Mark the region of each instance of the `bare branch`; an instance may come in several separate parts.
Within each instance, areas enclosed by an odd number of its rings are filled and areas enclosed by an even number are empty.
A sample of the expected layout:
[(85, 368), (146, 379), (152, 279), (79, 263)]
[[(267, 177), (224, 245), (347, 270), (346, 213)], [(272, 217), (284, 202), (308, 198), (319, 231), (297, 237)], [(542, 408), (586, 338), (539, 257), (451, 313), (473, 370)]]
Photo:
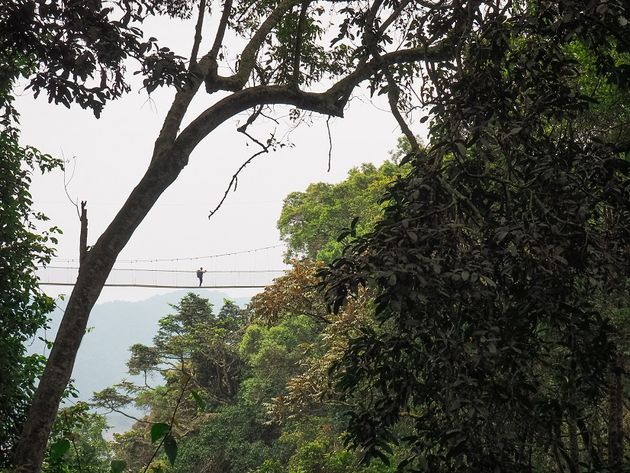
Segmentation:
[(243, 170), (248, 165), (257, 157), (263, 154), (268, 154), (271, 147), (275, 139), (275, 135), (272, 133), (266, 144), (265, 144), (260, 141), (247, 132), (247, 128), (262, 114), (262, 106), (260, 106), (251, 114), (243, 125), (237, 128), (237, 131), (243, 134), (248, 138), (261, 147), (261, 150), (255, 153), (244, 162), (233, 175), (223, 196), (215, 208), (209, 213), (208, 218), (210, 219), (219, 209), (223, 204), (232, 188), (236, 191), (238, 183), (238, 177)]
[(79, 247), (80, 251), (79, 256), (79, 268), (84, 263), (88, 253), (87, 245), (88, 225), (87, 210), (86, 206), (87, 202), (85, 201), (81, 201), (80, 230), (80, 238)]
[(329, 142), (328, 159), (328, 165), (327, 172), (330, 172), (331, 168), (331, 164), (332, 154), (333, 145), (330, 127), (330, 119), (333, 118), (329, 115), (327, 118), (326, 123), (328, 138)]
[(198, 16), (197, 21), (195, 28), (195, 33), (194, 40), (189, 62), (189, 71), (193, 69), (191, 68), (196, 65), (197, 61), (197, 57), (200, 45), (202, 38), (202, 31), (204, 18), (205, 16), (206, 0), (200, 0)]
[(169, 149), (177, 136), (181, 123), (191, 101), (198, 90), (201, 82), (198, 78), (192, 78), (192, 82), (189, 87), (181, 90), (177, 92), (172, 104), (166, 116), (161, 130), (155, 142), (151, 163), (152, 164), (161, 157), (163, 152)]
[(63, 149), (61, 151), (62, 156), (64, 159), (64, 166), (62, 166), (63, 175), (63, 179), (64, 183), (63, 184), (65, 193), (67, 197), (70, 202), (75, 208), (79, 219), (81, 218), (79, 207), (76, 201), (72, 199), (69, 193), (68, 188), (69, 185), (73, 179), (76, 169), (76, 156), (73, 156), (72, 159), (73, 165), (72, 172), (69, 178), (67, 178), (66, 169), (65, 163), (69, 163), (71, 161), (65, 159)]
[(232, 8), (232, 0), (226, 0), (224, 6), (222, 14), (217, 31), (213, 44), (208, 56), (215, 61), (215, 66), (219, 50), (223, 42), (223, 40)]
[(420, 148), (419, 144), (414, 134), (409, 127), (399, 110), (398, 105), (400, 90), (393, 78), (391, 72), (387, 71), (385, 73), (388, 84), (388, 99), (391, 111), (393, 115), (400, 127), (403, 133), (407, 139), (411, 147), (412, 152), (418, 152)]
[(109, 407), (109, 413), (114, 412), (119, 414), (136, 422), (146, 424), (151, 424), (151, 422), (138, 418), (127, 413), (119, 409), (115, 408)]
[[(410, 129), (399, 110), (398, 105), (400, 94), (400, 89), (393, 77), (388, 65), (384, 65), (383, 72), (387, 81), (387, 92), (390, 108), (403, 133), (407, 138), (411, 146), (413, 152), (419, 151), (419, 146), (414, 134)], [(378, 48), (378, 42), (380, 38), (381, 32), (377, 33), (373, 31), (373, 22), (379, 2), (376, 1), (368, 17), (369, 22), (366, 25), (364, 32), (364, 45), (366, 49), (373, 57), (377, 64), (382, 64), (382, 57)], [(398, 16), (406, 4), (402, 3), (390, 17)]]
[(267, 36), (286, 12), (296, 5), (302, 0), (283, 0), (278, 5), (265, 20), (256, 31), (248, 43), (244, 48), (241, 54), (238, 68), (234, 75), (227, 77), (218, 76), (215, 71), (209, 70), (206, 79), (206, 92), (213, 93), (219, 90), (238, 91), (244, 87), (255, 65), (255, 61), (256, 55), (260, 47)]

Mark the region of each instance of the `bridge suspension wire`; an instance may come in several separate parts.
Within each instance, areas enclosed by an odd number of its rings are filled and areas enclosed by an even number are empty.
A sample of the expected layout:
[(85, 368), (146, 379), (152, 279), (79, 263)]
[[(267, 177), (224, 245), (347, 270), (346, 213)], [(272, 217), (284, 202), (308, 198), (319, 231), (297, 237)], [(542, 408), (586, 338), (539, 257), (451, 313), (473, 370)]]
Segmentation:
[[(133, 259), (117, 260), (116, 263), (147, 263), (168, 262), (191, 261), (220, 258), (258, 252), (277, 248), (286, 247), (285, 243), (256, 248), (216, 254), (200, 256), (182, 257), (164, 258), (142, 259)], [(70, 263), (79, 261), (78, 258), (71, 258), (69, 259), (55, 258), (55, 261), (60, 262)]]
[[(177, 289), (261, 289), (266, 287), (266, 285), (204, 285), (200, 286), (192, 285), (184, 286), (186, 285), (170, 285), (148, 284), (136, 284), (132, 283), (128, 284), (124, 283), (106, 283), (103, 287), (133, 288), (133, 287), (146, 288)], [(74, 286), (76, 283), (56, 282), (40, 282), (39, 286)]]
[[(255, 270), (206, 270), (205, 272), (210, 274), (215, 273), (219, 274), (224, 273), (282, 273), (286, 272), (286, 269), (259, 269)], [(150, 272), (173, 273), (185, 273), (190, 274), (195, 271), (187, 270), (154, 269), (146, 268), (118, 268), (114, 267), (110, 271), (127, 271)], [(74, 266), (64, 266), (48, 265), (46, 266), (38, 266), (37, 269), (43, 270), (47, 268), (52, 269), (73, 270), (78, 271), (80, 267)]]
[[(197, 270), (176, 270), (141, 268), (113, 268), (106, 282), (105, 287), (143, 287), (166, 288), (200, 288)], [(285, 274), (286, 270), (279, 269), (275, 270), (236, 270), (209, 270), (203, 272), (201, 287), (224, 288), (263, 288), (272, 283), (274, 279)], [(38, 284), (45, 286), (73, 286), (79, 273), (79, 268), (71, 266), (47, 266), (37, 268)]]

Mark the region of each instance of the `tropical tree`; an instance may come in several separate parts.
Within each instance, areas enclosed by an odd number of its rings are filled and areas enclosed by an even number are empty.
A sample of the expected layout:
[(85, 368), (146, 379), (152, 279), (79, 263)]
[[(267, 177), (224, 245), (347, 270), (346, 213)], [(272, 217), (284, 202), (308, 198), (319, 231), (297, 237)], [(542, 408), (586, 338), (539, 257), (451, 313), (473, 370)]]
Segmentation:
[(373, 225), (382, 217), (383, 206), (380, 201), (383, 197), (386, 186), (405, 171), (391, 162), (387, 161), (378, 168), (371, 164), (364, 164), (357, 168), (350, 170), (348, 177), (338, 184), (316, 183), (312, 184), (303, 192), (293, 192), (285, 198), (278, 224), (281, 236), (288, 244), (287, 258), (303, 257), (330, 262), (341, 255), (343, 244), (338, 238), (351, 225), (352, 217), (360, 217), (356, 223), (355, 231), (361, 234), (373, 229)]
[[(386, 94), (393, 112), (411, 143), (416, 142), (401, 114), (413, 96), (409, 88), (422, 63), (451, 61), (460, 55), (459, 38), (475, 30), (475, 2), (431, 3), (420, 1), (391, 1), (341, 2), (296, 0), (264, 1), (245, 0), (172, 2), (165, 0), (76, 1), (69, 4), (59, 1), (24, 0), (2, 3), (1, 49), (33, 56), (34, 66), (28, 80), (35, 93), (45, 92), (51, 101), (68, 105), (74, 102), (99, 114), (105, 102), (129, 90), (123, 68), (125, 59), (138, 58), (148, 93), (160, 86), (171, 86), (177, 91), (155, 144), (147, 171), (104, 233), (87, 249), (87, 218), (82, 219), (81, 267), (53, 348), (30, 409), (17, 452), (16, 470), (35, 471), (41, 463), (44, 447), (93, 306), (120, 251), (163, 192), (176, 180), (197, 145), (220, 125), (248, 109), (253, 114), (240, 129), (246, 135), (249, 124), (267, 114), (264, 109), (278, 105), (341, 118), (353, 92), (361, 83), (368, 83), (372, 90)], [(179, 57), (150, 38), (142, 42), (140, 25), (148, 16), (196, 17), (195, 31), (191, 31), (191, 52), (188, 58)], [(213, 96), (203, 112), (190, 119), (184, 117), (197, 93)], [(209, 12), (220, 12), (210, 41), (204, 40)], [(273, 136), (266, 140), (257, 140), (265, 153), (277, 143)], [(232, 44), (244, 44), (237, 51)]]
[(111, 469), (111, 461), (113, 453), (109, 444), (102, 436), (107, 427), (105, 418), (89, 411), (90, 407), (86, 402), (79, 402), (74, 405), (61, 409), (56, 419), (49, 441), (49, 447), (47, 451), (42, 470), (46, 473), (65, 473), (71, 471), (76, 471), (90, 473), (109, 473)]
[[(133, 345), (128, 365), (131, 373), (143, 377), (136, 385), (126, 382), (95, 395), (98, 406), (119, 411), (132, 401), (150, 412), (128, 432), (115, 435), (117, 452), (131, 470), (168, 468), (164, 459), (154, 455), (156, 447), (151, 441), (150, 431), (159, 423), (172, 417), (178, 450), (177, 459), (172, 467), (175, 471), (340, 472), (383, 472), (395, 470), (377, 462), (368, 468), (359, 466), (357, 456), (343, 446), (343, 406), (328, 390), (329, 382), (328, 371), (347, 346), (348, 339), (364, 324), (372, 324), (372, 305), (366, 294), (335, 317), (328, 314), (323, 294), (317, 289), (322, 262), (305, 258), (292, 261), (292, 269), (251, 300), (246, 321), (237, 307), (227, 302), (215, 316), (205, 300), (189, 294), (176, 307), (176, 312), (163, 318), (153, 346)], [(328, 232), (330, 243), (337, 243), (337, 234), (357, 216), (373, 225), (381, 208), (379, 201), (385, 184), (401, 171), (387, 162), (380, 170), (368, 165), (351, 172), (345, 181), (337, 185), (344, 192), (331, 192), (327, 204), (336, 209), (333, 223), (319, 217), (302, 239), (309, 247), (322, 229), (338, 228)], [(215, 383), (202, 383), (200, 373), (220, 373), (226, 345), (236, 368), (228, 378), (232, 379), (231, 396), (216, 396)], [(204, 401), (201, 410), (190, 392), (178, 407), (176, 403), (181, 394), (182, 368), (194, 376), (195, 395)], [(154, 384), (157, 370), (161, 373), (167, 385), (147, 387)], [(303, 232), (301, 225), (288, 228), (288, 237), (293, 230)], [(304, 192), (306, 201), (314, 186)], [(362, 205), (347, 205), (359, 201)]]
[(214, 314), (210, 301), (190, 292), (174, 306), (175, 312), (160, 319), (158, 331), (151, 346), (136, 344), (130, 348), (131, 356), (127, 364), (131, 375), (141, 375), (141, 383), (126, 381), (93, 394), (92, 402), (95, 407), (133, 417), (125, 411), (132, 404), (148, 413), (138, 419), (131, 431), (115, 435), (117, 454), (134, 470), (161, 463), (160, 446), (164, 445), (167, 456), (172, 463), (176, 457), (177, 439), (196, 434), (201, 425), (221, 406), (229, 403), (235, 398), (242, 374), (243, 364), (239, 356), (239, 343), (243, 332), (245, 317), (244, 311), (227, 299), (219, 312)]
[(54, 301), (40, 290), (35, 272), (37, 267), (48, 263), (53, 253), (51, 245), (56, 242), (55, 235), (58, 230), (54, 227), (42, 232), (36, 226), (41, 225), (47, 220), (44, 215), (33, 211), (29, 185), (32, 173), (39, 168), (44, 171), (56, 166), (58, 162), (32, 148), (22, 148), (18, 142), (19, 133), (13, 124), (7, 124), (0, 132), (0, 172), (4, 178), (0, 191), (0, 266), (3, 276), (0, 282), (0, 383), (3, 387), (0, 393), (0, 411), (3, 421), (0, 427), (0, 465), (7, 465), (23, 422), (35, 388), (36, 379), (43, 369), (44, 357), (26, 354), (25, 342), (35, 336), (36, 332), (46, 324), (47, 315), (54, 307)]
[(43, 369), (44, 357), (36, 355), (27, 355), (24, 343), (33, 337), (39, 329), (45, 326), (47, 319), (46, 315), (54, 306), (54, 301), (39, 289), (35, 272), (38, 266), (47, 264), (54, 253), (52, 246), (56, 242), (55, 235), (59, 230), (54, 227), (46, 229), (47, 216), (32, 210), (32, 200), (29, 190), (32, 174), (37, 171), (44, 172), (61, 165), (60, 161), (29, 146), (22, 146), (19, 141), (19, 115), (13, 105), (12, 89), (15, 81), (30, 66), (24, 57), (12, 55), (5, 51), (0, 51), (0, 174), (2, 178), (0, 189), (0, 270), (3, 276), (0, 282), (0, 386), (0, 416), (3, 420), (0, 426), (0, 468), (8, 466), (29, 405), (35, 388), (35, 381)]
[(624, 454), (624, 400), (629, 395), (623, 381), (627, 343), (614, 336), (614, 326), (627, 330), (626, 307), (630, 233), (630, 168), (627, 117), (630, 73), (629, 12), (627, 2), (479, 2), (473, 6), (475, 28), (459, 40), (461, 55), (456, 62), (428, 65), (422, 95), (431, 108), (430, 141), (427, 150), (409, 153), (406, 159), (413, 169), (389, 189), (385, 217), (370, 234), (357, 238), (328, 271), (326, 287), (329, 306), (337, 311), (366, 285), (375, 297), (375, 316), (379, 329), (366, 326), (353, 338), (336, 364), (337, 388), (352, 407), (349, 424), (350, 442), (368, 458), (386, 458), (393, 447), (404, 445), (409, 452), (405, 463), (411, 471), (451, 472), (626, 471), (629, 463)]

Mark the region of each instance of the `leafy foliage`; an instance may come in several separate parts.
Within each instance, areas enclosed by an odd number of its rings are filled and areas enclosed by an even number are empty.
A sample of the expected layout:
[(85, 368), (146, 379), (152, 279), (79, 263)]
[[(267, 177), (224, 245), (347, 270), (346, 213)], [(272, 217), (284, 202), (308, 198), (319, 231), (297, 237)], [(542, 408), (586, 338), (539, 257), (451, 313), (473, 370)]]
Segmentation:
[(155, 37), (143, 42), (143, 32), (137, 27), (148, 15), (162, 12), (176, 17), (185, 12), (181, 7), (187, 2), (161, 2), (150, 0), (141, 0), (104, 2), (100, 0), (86, 2), (82, 1), (62, 2), (57, 0), (50, 2), (39, 0), (18, 0), (11, 2), (3, 2), (0, 9), (0, 78), (11, 73), (12, 64), (17, 61), (23, 64), (22, 74), (28, 78), (28, 87), (32, 89), (36, 97), (42, 92), (46, 93), (49, 101), (69, 107), (74, 101), (83, 108), (91, 109), (98, 118), (107, 101), (115, 99), (130, 90), (126, 77), (126, 61), (130, 58), (138, 59), (146, 75), (145, 85), (150, 92), (160, 85), (181, 84), (186, 76), (185, 69), (178, 58), (166, 48), (157, 47)]
[(32, 210), (32, 199), (29, 189), (32, 173), (38, 171), (45, 172), (61, 165), (60, 161), (29, 146), (24, 147), (19, 144), (18, 115), (13, 106), (12, 85), (25, 65), (17, 60), (10, 63), (0, 57), (0, 174), (2, 178), (0, 189), (0, 271), (2, 275), (0, 283), (0, 389), (0, 416), (3, 420), (0, 424), (0, 467), (7, 467), (34, 389), (35, 381), (42, 369), (44, 361), (43, 357), (36, 355), (26, 355), (24, 342), (35, 336), (38, 329), (46, 325), (46, 316), (54, 307), (54, 301), (39, 289), (36, 268), (48, 263), (54, 252), (53, 247), (59, 229), (53, 226), (41, 231), (48, 219), (44, 214)]
[(42, 469), (44, 473), (64, 473), (70, 471), (79, 471), (89, 473), (109, 473), (117, 464), (111, 460), (112, 454), (109, 444), (103, 437), (103, 432), (107, 427), (104, 417), (89, 412), (89, 405), (84, 402), (80, 402), (73, 406), (62, 409), (58, 416), (49, 441), (49, 445), (46, 458)]
[[(33, 406), (16, 455), (18, 468), (39, 464), (44, 447), (41, 432), (49, 431), (60, 399), (71, 374), (72, 366), (89, 314), (115, 260), (161, 193), (177, 179), (195, 147), (221, 124), (250, 109), (254, 112), (241, 131), (258, 118), (267, 117), (275, 105), (287, 105), (303, 111), (341, 117), (356, 87), (367, 81), (372, 92), (387, 94), (392, 109), (407, 138), (414, 141), (399, 110), (409, 111), (414, 97), (411, 87), (420, 70), (420, 61), (439, 62), (451, 58), (458, 35), (472, 27), (471, 21), (446, 21), (441, 10), (452, 6), (424, 2), (392, 1), (346, 2), (284, 0), (274, 1), (110, 0), (80, 0), (66, 1), (21, 0), (0, 5), (2, 58), (25, 61), (27, 66), (23, 74), (35, 92), (44, 91), (51, 101), (69, 106), (73, 101), (99, 114), (105, 102), (129, 90), (124, 70), (127, 60), (137, 59), (145, 76), (143, 85), (149, 92), (164, 84), (178, 89), (155, 144), (148, 170), (113, 224), (89, 250), (89, 257), (84, 259), (64, 316), (74, 323), (62, 323), (53, 353), (32, 401)], [(165, 47), (158, 47), (154, 39), (143, 40), (140, 27), (148, 16), (162, 13), (181, 18), (191, 17), (194, 10), (198, 12), (189, 58), (181, 58)], [(204, 111), (184, 125), (183, 120), (202, 84), (209, 95), (218, 93)], [(212, 23), (214, 40), (205, 36), (207, 11), (221, 10), (219, 21)], [(262, 146), (264, 153), (277, 145), (273, 137), (265, 144), (245, 133)], [(452, 3), (459, 13), (470, 10), (459, 2)], [(238, 52), (226, 45), (245, 45)]]
[[(603, 465), (586, 413), (601, 401), (605, 369), (616, 354), (601, 302), (623, 291), (627, 266), (627, 162), (617, 158), (628, 149), (625, 128), (609, 110), (625, 110), (619, 99), (627, 93), (628, 13), (620, 0), (569, 1), (389, 1), (343, 2), (283, 0), (194, 2), (189, 0), (54, 1), (22, 0), (0, 5), (0, 66), (20, 62), (32, 88), (67, 106), (74, 102), (99, 114), (105, 102), (129, 90), (123, 68), (127, 59), (138, 59), (147, 92), (164, 85), (179, 89), (155, 144), (150, 167), (109, 229), (89, 251), (66, 312), (75, 330), (61, 330), (55, 354), (37, 392), (19, 453), (21, 465), (40, 462), (41, 434), (49, 429), (92, 306), (113, 262), (160, 194), (176, 179), (200, 141), (227, 120), (251, 108), (255, 111), (242, 130), (279, 104), (326, 115), (342, 116), (355, 88), (367, 81), (372, 94), (384, 94), (413, 151), (409, 159), (414, 171), (392, 187), (390, 209), (377, 227), (350, 225), (349, 236), (374, 231), (334, 265), (329, 297), (336, 310), (365, 282), (378, 294), (375, 322), (356, 327), (362, 335), (352, 340), (338, 366), (343, 377), (339, 386), (354, 409), (352, 442), (386, 462), (395, 438), (405, 438), (411, 468), (440, 471), (488, 471), (554, 467), (575, 470), (583, 459), (591, 470)], [(162, 372), (166, 385), (153, 388), (126, 383), (101, 398), (113, 407), (132, 399), (151, 409), (148, 424), (168, 423), (173, 440), (213, 421), (199, 414), (202, 405), (216, 414), (227, 404), (262, 412), (261, 405), (281, 387), (259, 376), (267, 367), (261, 360), (279, 361), (283, 372), (298, 372), (296, 352), (282, 330), (257, 330), (263, 342), (250, 352), (238, 353), (240, 332), (221, 326), (201, 303), (190, 301), (192, 306), (166, 319), (152, 347), (134, 347), (130, 369), (139, 373)], [(150, 38), (144, 42), (138, 25), (152, 13), (189, 18), (198, 4), (199, 14), (190, 58), (182, 58)], [(417, 104), (431, 109), (431, 147), (422, 152), (400, 111), (412, 112)], [(313, 460), (334, 450), (338, 435), (333, 443), (311, 436), (296, 448), (306, 461), (295, 461), (296, 468), (334, 468)], [(128, 436), (130, 468), (148, 451), (149, 431), (143, 424)], [(220, 93), (202, 113), (183, 126), (190, 104), (204, 82), (207, 94)], [(214, 5), (222, 10), (213, 42), (201, 43), (204, 15)], [(296, 249), (330, 260), (342, 253), (326, 240)], [(268, 462), (269, 469), (292, 463), (288, 452)], [(148, 457), (154, 471), (168, 468), (167, 458)], [(245, 45), (238, 53), (225, 46), (237, 34)], [(236, 464), (245, 450), (241, 441), (229, 459)], [(568, 430), (572, 449), (566, 456), (561, 432)], [(167, 434), (161, 438), (172, 460), (175, 451)], [(612, 101), (604, 108), (590, 106), (603, 95)], [(251, 368), (252, 382), (240, 384), (246, 368)], [(68, 444), (61, 439), (54, 451), (63, 455)], [(318, 236), (307, 224), (305, 242)], [(580, 453), (574, 448), (578, 429), (582, 437)], [(610, 463), (619, 472), (618, 448)], [(580, 72), (597, 79), (581, 83)], [(611, 375), (619, 386), (618, 365)], [(251, 458), (265, 457), (253, 448)], [(602, 95), (601, 81), (611, 88)]]
[[(327, 272), (327, 295), (331, 307), (338, 311), (348, 296), (367, 284), (376, 294), (376, 318), (383, 330), (364, 327), (337, 364), (338, 385), (351, 405), (349, 443), (365, 452), (366, 458), (385, 458), (393, 445), (404, 444), (411, 450), (405, 465), (413, 471), (577, 471), (583, 463), (588, 471), (621, 471), (621, 460), (610, 451), (607, 465), (602, 451), (607, 445), (593, 442), (592, 412), (606, 400), (609, 368), (619, 349), (611, 337), (612, 327), (605, 310), (626, 290), (630, 236), (629, 149), (609, 140), (621, 123), (595, 123), (596, 112), (579, 79), (587, 65), (599, 81), (620, 92), (607, 97), (614, 101), (627, 92), (628, 9), (620, 3), (544, 2), (478, 3), (471, 17), (477, 26), (461, 37), (458, 61), (428, 68), (424, 80), (425, 101), (432, 107), (431, 140), (428, 150), (406, 157), (413, 170), (388, 189), (389, 206), (374, 231), (352, 243), (347, 254), (334, 262)], [(407, 417), (413, 420), (412, 432), (400, 437), (395, 430)], [(440, 10), (445, 22), (457, 21), (458, 11)], [(587, 64), (574, 53), (577, 44), (590, 57)], [(563, 432), (569, 432), (569, 445), (564, 443)]]
[(344, 244), (337, 239), (351, 224), (351, 218), (360, 216), (355, 232), (362, 234), (372, 229), (374, 224), (382, 215), (381, 200), (385, 187), (405, 171), (390, 162), (386, 162), (378, 168), (371, 164), (364, 164), (359, 168), (351, 170), (347, 179), (337, 184), (316, 183), (309, 186), (305, 192), (293, 192), (286, 197), (278, 223), (281, 236), (288, 244), (287, 257), (304, 257), (329, 261), (340, 255)]
[[(160, 319), (158, 332), (154, 338), (154, 346), (135, 345), (130, 348), (131, 354), (128, 364), (130, 374), (144, 374), (144, 384), (139, 385), (126, 381), (94, 394), (93, 402), (97, 407), (124, 413), (125, 407), (133, 403), (148, 410), (148, 415), (138, 421), (130, 432), (115, 435), (117, 452), (130, 468), (135, 469), (151, 466), (154, 470), (161, 468), (162, 460), (155, 452), (163, 451), (172, 466), (179, 454), (179, 439), (195, 433), (213, 411), (234, 398), (243, 367), (238, 352), (238, 345), (244, 321), (244, 312), (230, 301), (226, 301), (217, 315), (213, 313), (212, 305), (205, 299), (190, 292), (174, 307), (175, 312)], [(156, 374), (165, 381), (165, 385), (150, 386)]]

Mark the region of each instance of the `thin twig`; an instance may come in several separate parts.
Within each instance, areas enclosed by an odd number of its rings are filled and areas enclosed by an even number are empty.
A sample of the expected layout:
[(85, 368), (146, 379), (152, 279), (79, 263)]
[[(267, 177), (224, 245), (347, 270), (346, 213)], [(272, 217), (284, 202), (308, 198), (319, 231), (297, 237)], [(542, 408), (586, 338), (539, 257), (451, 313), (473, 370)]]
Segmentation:
[(398, 105), (400, 90), (389, 70), (385, 68), (385, 73), (388, 85), (388, 99), (391, 111), (393, 115), (400, 127), (403, 133), (407, 139), (411, 147), (412, 152), (417, 153), (420, 149), (418, 141), (400, 112)]
[(275, 133), (272, 133), (266, 144), (263, 143), (247, 132), (247, 128), (262, 114), (262, 107), (259, 107), (250, 115), (245, 123), (237, 128), (238, 132), (243, 134), (252, 141), (262, 148), (261, 150), (250, 156), (238, 169), (233, 175), (225, 191), (223, 196), (215, 208), (209, 213), (208, 218), (210, 219), (219, 209), (223, 204), (232, 189), (236, 190), (238, 183), (238, 177), (245, 167), (253, 161), (258, 156), (269, 153), (269, 149), (274, 141), (275, 137)]
[(329, 143), (328, 158), (328, 167), (327, 172), (330, 172), (331, 168), (331, 164), (332, 154), (333, 144), (331, 134), (330, 124), (329, 123), (332, 117), (331, 115), (328, 115), (326, 122), (327, 131)]
[(182, 386), (181, 391), (172, 414), (171, 419), (169, 423), (169, 429), (161, 439), (159, 443), (148, 462), (143, 471), (143, 473), (146, 473), (151, 464), (157, 455), (165, 440), (168, 435), (170, 435), (175, 421), (175, 417), (179, 407), (182, 401), (187, 387), (191, 379), (190, 375), (189, 375), (184, 385)]
[[(64, 165), (62, 168), (64, 179), (64, 191), (67, 197), (71, 203), (75, 208), (77, 212), (77, 217), (81, 218), (79, 207), (76, 201), (72, 199), (69, 193), (68, 188), (69, 185), (73, 179), (76, 169), (76, 155), (71, 158), (73, 163), (72, 172), (69, 178), (67, 178), (66, 169)], [(63, 149), (61, 151), (62, 157), (67, 164), (71, 160), (65, 160)]]

